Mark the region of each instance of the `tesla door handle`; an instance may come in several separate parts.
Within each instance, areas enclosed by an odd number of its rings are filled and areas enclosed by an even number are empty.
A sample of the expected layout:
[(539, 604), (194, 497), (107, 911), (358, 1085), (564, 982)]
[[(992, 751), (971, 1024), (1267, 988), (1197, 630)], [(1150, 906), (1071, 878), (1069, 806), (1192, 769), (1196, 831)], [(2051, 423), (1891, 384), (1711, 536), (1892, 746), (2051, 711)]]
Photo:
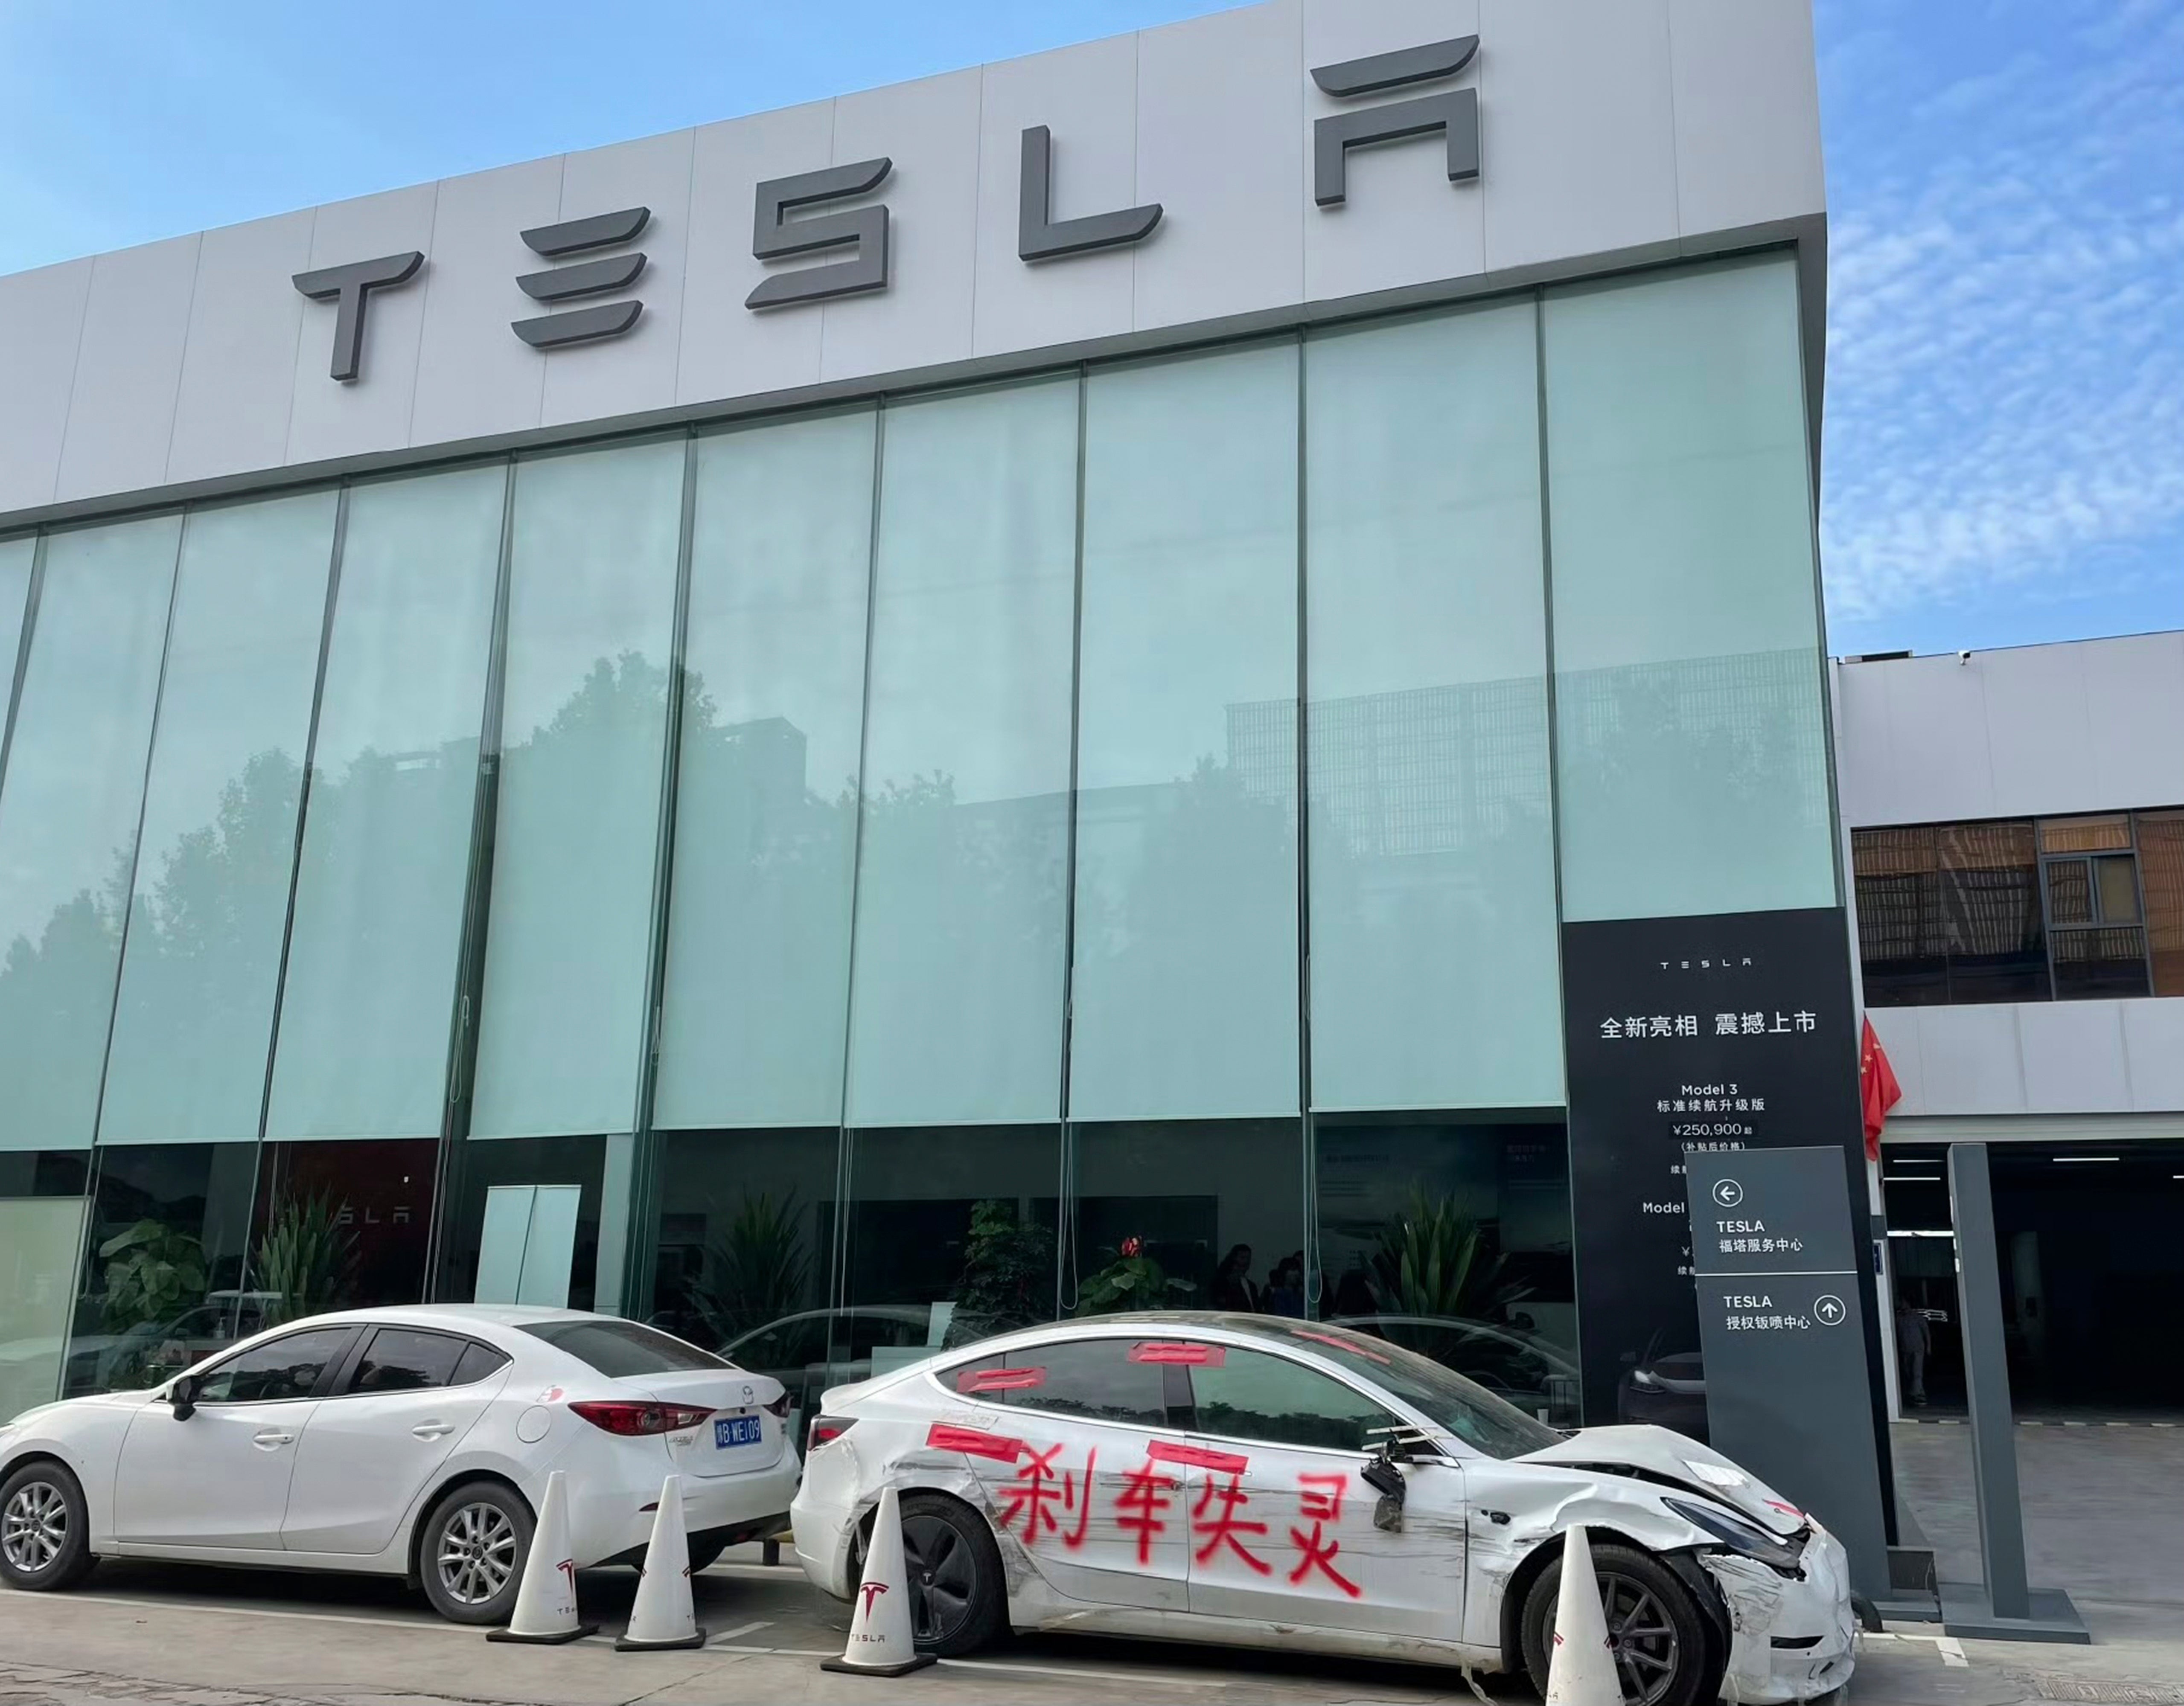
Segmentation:
[(292, 1432), (269, 1430), (261, 1431), (254, 1436), (254, 1444), (268, 1450), (278, 1448), (293, 1442), (295, 1436)]
[(414, 1436), (422, 1440), (430, 1441), (436, 1440), (454, 1431), (452, 1425), (432, 1422), (427, 1422), (414, 1427), (411, 1431)]

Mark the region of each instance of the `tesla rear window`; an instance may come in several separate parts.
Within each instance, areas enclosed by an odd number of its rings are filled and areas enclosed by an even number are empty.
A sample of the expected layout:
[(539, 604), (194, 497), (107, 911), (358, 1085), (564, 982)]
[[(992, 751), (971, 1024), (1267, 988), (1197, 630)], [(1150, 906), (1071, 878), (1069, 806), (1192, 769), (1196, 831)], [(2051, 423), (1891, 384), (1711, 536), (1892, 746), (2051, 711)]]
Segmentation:
[(632, 1322), (608, 1318), (574, 1318), (523, 1326), (522, 1331), (577, 1359), (599, 1374), (612, 1379), (682, 1371), (721, 1370), (733, 1366), (722, 1359), (663, 1332)]

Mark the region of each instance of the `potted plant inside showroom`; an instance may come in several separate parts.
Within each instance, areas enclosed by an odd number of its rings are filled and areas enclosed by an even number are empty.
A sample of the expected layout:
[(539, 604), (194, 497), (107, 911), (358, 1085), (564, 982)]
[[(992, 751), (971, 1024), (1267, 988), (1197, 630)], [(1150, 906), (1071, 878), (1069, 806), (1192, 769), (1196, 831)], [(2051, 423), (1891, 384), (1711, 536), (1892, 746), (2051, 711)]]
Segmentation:
[(153, 1384), (172, 1370), (161, 1353), (170, 1328), (205, 1299), (209, 1273), (200, 1240), (159, 1220), (147, 1218), (103, 1242), (98, 1251), (103, 1266), (103, 1325), (113, 1339), (100, 1356), (97, 1385), (126, 1389)]
[(330, 1195), (289, 1198), (276, 1214), (259, 1244), (254, 1266), (254, 1284), (266, 1300), (265, 1325), (270, 1326), (339, 1308), (348, 1299), (356, 1267), (355, 1237), (342, 1223), (345, 1204), (337, 1204)]
[(1142, 1238), (1134, 1236), (1123, 1239), (1109, 1264), (1081, 1284), (1075, 1313), (1081, 1317), (1131, 1310), (1175, 1308), (1187, 1302), (1196, 1288), (1190, 1281), (1169, 1277), (1160, 1263), (1146, 1252)]
[(768, 1192), (746, 1194), (721, 1237), (706, 1248), (702, 1278), (691, 1288), (691, 1303), (719, 1345), (726, 1345), (801, 1309), (805, 1298), (810, 1263), (800, 1227), (801, 1211), (794, 1192), (777, 1198)]

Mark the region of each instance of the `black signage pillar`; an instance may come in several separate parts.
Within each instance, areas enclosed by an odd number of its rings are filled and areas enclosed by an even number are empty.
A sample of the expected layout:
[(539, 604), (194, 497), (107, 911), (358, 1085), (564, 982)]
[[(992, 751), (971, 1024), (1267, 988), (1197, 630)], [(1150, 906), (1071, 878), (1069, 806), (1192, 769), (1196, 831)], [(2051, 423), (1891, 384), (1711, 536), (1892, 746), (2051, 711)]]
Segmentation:
[(1686, 1179), (1701, 1342), (1708, 1382), (1712, 1443), (1820, 1520), (1847, 1548), (1853, 1584), (1875, 1599), (1888, 1596), (1890, 1577), (1866, 1359), (1866, 1314), (1859, 1288), (1862, 1210), (1850, 1198), (1837, 1146), (1691, 1153)]
[[(1585, 1419), (1588, 1424), (1653, 1421), (1705, 1438), (1712, 1371), (1701, 1352), (1684, 1174), (1687, 1156), (1819, 1145), (1840, 1157), (1837, 1201), (1864, 1201), (1865, 1183), (1849, 944), (1843, 911), (1825, 908), (1696, 916), (1565, 923), (1562, 932), (1574, 1234)], [(1874, 1276), (1863, 1263), (1856, 1281), (1867, 1371), (1862, 1386), (1877, 1463), (1886, 1465)]]

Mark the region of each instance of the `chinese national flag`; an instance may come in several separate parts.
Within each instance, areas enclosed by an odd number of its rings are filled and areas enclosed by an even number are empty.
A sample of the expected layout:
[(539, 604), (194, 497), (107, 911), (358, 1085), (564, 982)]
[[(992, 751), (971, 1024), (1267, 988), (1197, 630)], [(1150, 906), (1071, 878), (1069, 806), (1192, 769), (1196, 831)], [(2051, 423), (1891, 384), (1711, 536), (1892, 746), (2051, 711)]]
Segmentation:
[(1901, 1099), (1902, 1091), (1882, 1046), (1869, 1019), (1864, 1020), (1859, 1072), (1866, 1156), (1870, 1162), (1879, 1160), (1880, 1142), (1887, 1112)]

